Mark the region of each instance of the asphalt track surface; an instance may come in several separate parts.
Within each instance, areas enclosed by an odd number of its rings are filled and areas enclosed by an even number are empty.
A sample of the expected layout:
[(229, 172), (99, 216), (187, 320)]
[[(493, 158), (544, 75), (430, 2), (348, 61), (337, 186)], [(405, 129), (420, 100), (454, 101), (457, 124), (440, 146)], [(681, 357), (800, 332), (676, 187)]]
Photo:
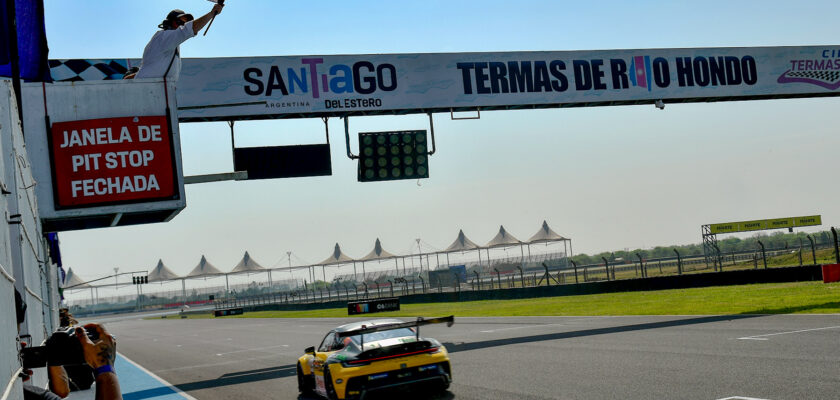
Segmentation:
[[(454, 327), (430, 326), (422, 328), (421, 335), (438, 338), (451, 352), (454, 382), (442, 399), (713, 399), (738, 398), (763, 399), (840, 399), (840, 315), (749, 315), (737, 316), (528, 317), (488, 318), (457, 318)], [(133, 316), (102, 321), (118, 339), (118, 352), (199, 400), (230, 399), (306, 399), (298, 396), (295, 374), (296, 360), (307, 346), (317, 345), (327, 331), (349, 319), (168, 319), (140, 320)], [(152, 399), (155, 394), (137, 390), (123, 394), (125, 400)]]

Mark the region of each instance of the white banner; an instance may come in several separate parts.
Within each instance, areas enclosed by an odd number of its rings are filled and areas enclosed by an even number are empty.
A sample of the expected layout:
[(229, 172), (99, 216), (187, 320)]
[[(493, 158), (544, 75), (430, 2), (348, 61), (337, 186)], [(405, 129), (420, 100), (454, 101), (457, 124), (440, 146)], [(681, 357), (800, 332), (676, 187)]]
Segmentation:
[[(840, 46), (810, 46), (804, 47), (708, 48), (538, 52), (464, 53), (301, 56), (185, 59), (177, 86), (178, 114), (181, 121), (325, 116), (330, 115), (412, 113), (457, 110), (591, 106), (643, 103), (740, 100), (770, 98), (834, 96), (840, 94)], [(101, 70), (114, 61), (88, 60)]]

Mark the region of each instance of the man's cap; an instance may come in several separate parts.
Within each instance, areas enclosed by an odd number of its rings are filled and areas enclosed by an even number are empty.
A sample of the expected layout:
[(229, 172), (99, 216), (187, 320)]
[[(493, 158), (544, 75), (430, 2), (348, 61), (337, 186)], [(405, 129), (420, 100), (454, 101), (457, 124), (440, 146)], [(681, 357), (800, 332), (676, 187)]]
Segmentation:
[(173, 10), (169, 12), (166, 18), (168, 20), (175, 20), (181, 16), (188, 14), (182, 10), (178, 9), (173, 9)]
[(173, 29), (172, 23), (178, 26), (182, 26), (183, 22), (179, 19), (182, 17), (187, 17), (186, 19), (191, 22), (195, 18), (190, 14), (186, 13), (180, 9), (174, 9), (168, 13), (166, 18), (158, 27), (165, 30)]

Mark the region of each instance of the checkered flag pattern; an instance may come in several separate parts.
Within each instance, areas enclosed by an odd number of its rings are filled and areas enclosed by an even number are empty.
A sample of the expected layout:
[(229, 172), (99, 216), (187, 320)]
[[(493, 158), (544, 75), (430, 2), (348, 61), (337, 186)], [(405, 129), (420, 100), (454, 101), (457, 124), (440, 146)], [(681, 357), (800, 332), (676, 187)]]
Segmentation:
[(840, 71), (789, 71), (786, 76), (790, 78), (804, 78), (816, 80), (828, 83), (834, 83), (840, 81)]
[(114, 60), (67, 59), (63, 60), (49, 60), (50, 71), (51, 75), (55, 81), (64, 82), (106, 80), (117, 80), (122, 79), (128, 68), (128, 60)]

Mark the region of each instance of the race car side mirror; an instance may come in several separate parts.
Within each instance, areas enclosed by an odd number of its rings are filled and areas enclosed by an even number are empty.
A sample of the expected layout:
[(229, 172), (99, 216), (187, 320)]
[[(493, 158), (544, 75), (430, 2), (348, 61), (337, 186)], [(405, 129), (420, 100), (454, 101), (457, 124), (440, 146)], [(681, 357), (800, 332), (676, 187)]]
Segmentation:
[(308, 347), (304, 350), (305, 354), (310, 354), (314, 355), (315, 353), (315, 347), (313, 346), (309, 346), (311, 347)]

